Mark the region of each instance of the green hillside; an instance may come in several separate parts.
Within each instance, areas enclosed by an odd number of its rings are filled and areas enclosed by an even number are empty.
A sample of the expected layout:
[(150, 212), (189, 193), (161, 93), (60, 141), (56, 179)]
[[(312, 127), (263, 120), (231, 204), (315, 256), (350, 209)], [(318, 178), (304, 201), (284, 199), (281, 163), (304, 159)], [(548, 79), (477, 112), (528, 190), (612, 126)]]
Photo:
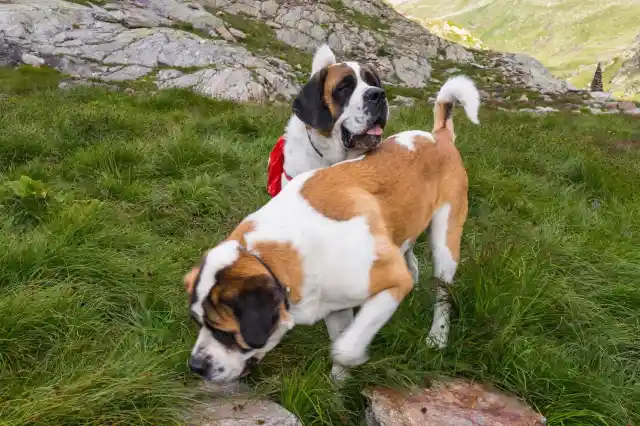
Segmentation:
[[(602, 62), (610, 78), (605, 81), (606, 86), (615, 75), (624, 60), (640, 47), (636, 38), (640, 32), (640, 0), (550, 0), (546, 1), (534, 0), (393, 0), (392, 4), (402, 12), (423, 22), (427, 20), (447, 20), (467, 29), (493, 50), (520, 52), (536, 57), (556, 74), (570, 80), (580, 88), (589, 82), (597, 62)], [(619, 91), (624, 87), (605, 87)]]

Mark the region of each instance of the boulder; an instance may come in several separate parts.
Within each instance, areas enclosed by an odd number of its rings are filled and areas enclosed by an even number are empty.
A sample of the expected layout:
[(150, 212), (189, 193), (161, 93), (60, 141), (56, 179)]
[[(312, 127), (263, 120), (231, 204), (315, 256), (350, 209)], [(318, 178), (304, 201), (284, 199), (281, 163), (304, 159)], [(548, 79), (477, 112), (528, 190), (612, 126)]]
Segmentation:
[(368, 426), (445, 426), (468, 425), (499, 426), (540, 426), (546, 424), (546, 418), (515, 397), (481, 384), (464, 380), (443, 378), (435, 381), (429, 389), (416, 389), (405, 392), (388, 388), (375, 388), (364, 391), (371, 403), (365, 417)]

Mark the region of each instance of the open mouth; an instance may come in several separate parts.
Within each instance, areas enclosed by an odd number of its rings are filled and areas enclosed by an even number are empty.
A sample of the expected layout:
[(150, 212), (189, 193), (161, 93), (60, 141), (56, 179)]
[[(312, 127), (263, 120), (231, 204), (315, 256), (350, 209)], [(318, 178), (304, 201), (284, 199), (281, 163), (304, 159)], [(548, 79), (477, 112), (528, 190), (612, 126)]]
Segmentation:
[(345, 149), (372, 149), (378, 146), (382, 139), (383, 129), (381, 125), (376, 122), (368, 129), (363, 133), (359, 134), (355, 134), (351, 132), (343, 126), (341, 126), (342, 136), (342, 141)]

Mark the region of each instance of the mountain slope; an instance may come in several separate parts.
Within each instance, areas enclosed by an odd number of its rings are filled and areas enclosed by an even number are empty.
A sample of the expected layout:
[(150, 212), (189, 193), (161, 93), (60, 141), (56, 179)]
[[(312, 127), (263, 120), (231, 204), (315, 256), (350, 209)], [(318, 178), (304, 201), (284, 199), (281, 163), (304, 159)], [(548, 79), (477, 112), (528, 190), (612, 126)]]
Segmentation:
[[(398, 10), (421, 21), (427, 19), (445, 19), (466, 28), (494, 50), (520, 52), (535, 56), (560, 77), (568, 78), (578, 86), (584, 86), (591, 77), (597, 62), (603, 62), (603, 65), (613, 67), (609, 73), (613, 78), (624, 61), (633, 54), (638, 45), (635, 40), (640, 30), (637, 24), (640, 20), (640, 0), (611, 0), (606, 2), (595, 0), (428, 0), (391, 0)], [(619, 87), (614, 85), (613, 90), (622, 90), (623, 86)]]

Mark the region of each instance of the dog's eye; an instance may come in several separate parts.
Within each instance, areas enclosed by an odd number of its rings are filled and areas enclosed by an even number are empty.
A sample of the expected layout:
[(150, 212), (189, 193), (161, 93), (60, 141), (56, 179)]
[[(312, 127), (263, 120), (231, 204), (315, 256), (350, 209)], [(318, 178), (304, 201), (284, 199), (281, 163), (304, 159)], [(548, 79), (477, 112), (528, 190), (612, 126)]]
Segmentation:
[(367, 84), (371, 86), (380, 87), (381, 85), (379, 80), (372, 72), (366, 71), (362, 74), (363, 79)]
[(339, 95), (344, 96), (349, 96), (353, 90), (355, 85), (353, 79), (348, 77), (346, 77), (346, 78), (342, 80), (338, 86), (336, 87), (336, 91)]
[(227, 347), (237, 346), (237, 344), (234, 333), (221, 330), (215, 328), (211, 328), (211, 332), (214, 338), (220, 342), (223, 345)]

